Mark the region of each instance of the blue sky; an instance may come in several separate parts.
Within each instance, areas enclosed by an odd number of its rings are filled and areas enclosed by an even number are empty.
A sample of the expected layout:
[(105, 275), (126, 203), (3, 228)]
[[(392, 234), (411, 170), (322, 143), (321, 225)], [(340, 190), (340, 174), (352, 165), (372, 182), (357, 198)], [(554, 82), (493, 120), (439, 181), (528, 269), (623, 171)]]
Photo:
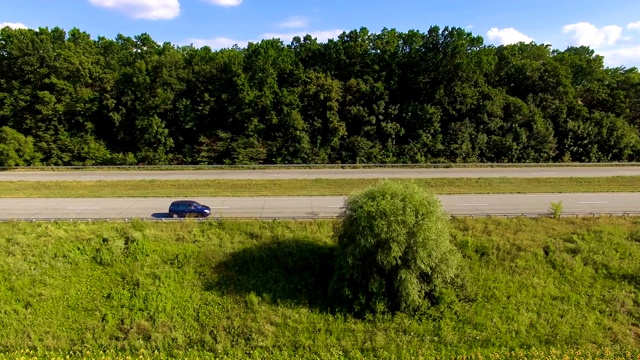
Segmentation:
[(640, 66), (640, 0), (411, 0), (157, 0), (0, 0), (0, 26), (25, 27), (33, 28), (58, 26), (67, 30), (76, 27), (93, 35), (114, 38), (118, 33), (130, 36), (147, 33), (160, 43), (167, 41), (180, 45), (193, 44), (197, 46), (208, 45), (214, 48), (228, 47), (234, 44), (245, 46), (248, 41), (258, 41), (264, 38), (279, 37), (287, 44), (294, 35), (311, 34), (323, 42), (341, 32), (366, 27), (374, 33), (385, 27), (404, 31), (415, 29), (425, 32), (431, 25), (464, 27), (475, 34), (483, 36), (486, 43), (499, 45), (523, 40), (550, 44), (555, 48), (563, 49), (571, 45), (588, 45), (604, 56), (607, 66)]

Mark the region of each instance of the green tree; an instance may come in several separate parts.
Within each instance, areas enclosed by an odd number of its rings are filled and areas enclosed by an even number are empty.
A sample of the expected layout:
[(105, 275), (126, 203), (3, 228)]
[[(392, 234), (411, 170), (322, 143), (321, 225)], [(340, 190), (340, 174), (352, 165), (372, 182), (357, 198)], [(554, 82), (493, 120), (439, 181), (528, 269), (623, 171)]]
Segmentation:
[(637, 68), (605, 68), (604, 58), (587, 47), (570, 47), (562, 51), (531, 42), (495, 47), (462, 28), (432, 27), (424, 33), (414, 29), (405, 32), (384, 28), (378, 35), (364, 28), (343, 33), (323, 44), (309, 35), (295, 38), (286, 46), (278, 38), (214, 51), (210, 48), (156, 43), (148, 34), (94, 39), (78, 29), (0, 29), (0, 124), (31, 138), (45, 165), (59, 165), (155, 163), (159, 164), (312, 163), (627, 161), (637, 161), (640, 156), (638, 141), (640, 125), (640, 75)]
[(236, 47), (213, 52), (207, 47), (199, 49), (186, 49), (185, 56), (186, 69), (184, 81), (186, 85), (183, 95), (183, 115), (174, 125), (173, 133), (181, 135), (182, 139), (179, 147), (188, 147), (196, 143), (194, 158), (202, 163), (213, 164), (231, 163), (231, 145), (235, 138), (246, 134), (247, 126), (246, 118), (250, 117), (248, 102), (252, 94), (244, 68), (244, 55), (242, 50)]
[(345, 213), (335, 232), (338, 245), (335, 274), (330, 291), (342, 307), (360, 314), (379, 311), (406, 312), (418, 311), (438, 302), (449, 287), (454, 284), (460, 272), (461, 260), (459, 252), (450, 242), (448, 215), (444, 212), (438, 199), (415, 185), (386, 182), (349, 198), (346, 203)]
[(410, 163), (426, 163), (443, 160), (443, 156), (444, 147), (442, 143), (443, 139), (443, 135), (441, 131), (441, 112), (439, 108), (429, 105), (420, 104), (413, 102), (403, 104), (399, 112), (400, 113), (398, 122), (403, 124), (404, 134), (402, 141), (402, 145), (398, 155), (403, 162)]
[(302, 108), (300, 114), (307, 125), (310, 143), (312, 147), (312, 162), (319, 163), (339, 162), (341, 158), (336, 155), (346, 134), (346, 125), (339, 115), (340, 103), (343, 96), (343, 87), (341, 82), (326, 74), (307, 71), (303, 83), (303, 90), (300, 95)]
[(28, 136), (25, 136), (15, 130), (5, 126), (0, 129), (0, 166), (3, 167), (38, 165), (42, 154), (35, 152), (34, 139)]
[(347, 82), (344, 87), (342, 112), (341, 117), (347, 126), (346, 130), (348, 137), (342, 149), (343, 153), (342, 158), (349, 163), (394, 163), (397, 152), (395, 148), (396, 137), (403, 135), (403, 129), (394, 120), (397, 113), (397, 107), (389, 104), (389, 98), (383, 82), (374, 83), (373, 79), (367, 76), (361, 79), (352, 79)]

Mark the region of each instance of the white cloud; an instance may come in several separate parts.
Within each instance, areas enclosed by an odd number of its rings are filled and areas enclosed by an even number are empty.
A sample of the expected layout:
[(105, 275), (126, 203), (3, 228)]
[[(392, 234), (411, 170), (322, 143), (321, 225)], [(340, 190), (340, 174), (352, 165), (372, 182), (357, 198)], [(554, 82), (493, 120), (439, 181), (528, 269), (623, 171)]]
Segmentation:
[(636, 29), (640, 30), (640, 21), (637, 22), (628, 24), (627, 27), (627, 29)]
[(199, 48), (204, 46), (208, 46), (214, 49), (230, 48), (236, 45), (242, 48), (246, 47), (249, 42), (255, 42), (250, 40), (235, 40), (230, 38), (222, 37), (217, 37), (212, 39), (200, 39), (196, 38), (188, 39), (186, 43), (193, 44), (194, 47)]
[(611, 67), (626, 66), (624, 67), (640, 66), (640, 46), (635, 46), (637, 47), (621, 48), (598, 52), (599, 54), (604, 56), (605, 66)]
[(122, 12), (131, 17), (139, 19), (159, 20), (160, 19), (171, 19), (177, 17), (180, 12), (180, 5), (178, 0), (89, 0), (90, 3), (97, 6)]
[(290, 18), (289, 18), (285, 21), (279, 24), (280, 27), (287, 28), (302, 28), (307, 26), (309, 22), (308, 18), (302, 17), (292, 17)]
[(587, 46), (595, 48), (603, 46), (616, 44), (621, 38), (622, 28), (615, 25), (606, 26), (599, 29), (595, 26), (586, 22), (581, 22), (579, 23), (567, 25), (563, 27), (563, 33), (573, 33), (572, 38), (572, 45), (583, 46)]
[(8, 26), (9, 27), (13, 29), (25, 29), (28, 27), (21, 23), (3, 22), (1, 23), (0, 24), (0, 29)]
[(226, 7), (239, 6), (242, 2), (244, 0), (205, 0), (208, 2), (214, 5)]
[(531, 43), (533, 39), (521, 33), (513, 28), (497, 29), (499, 28), (491, 28), (487, 33), (488, 38), (499, 45), (503, 45), (514, 44), (520, 42)]
[(293, 33), (267, 33), (262, 35), (262, 38), (269, 39), (276, 38), (280, 39), (285, 43), (289, 42), (296, 36), (303, 37), (307, 35), (311, 35), (311, 37), (316, 38), (320, 42), (325, 42), (330, 39), (337, 38), (344, 30), (336, 29), (334, 30), (318, 31), (306, 32), (302, 31)]

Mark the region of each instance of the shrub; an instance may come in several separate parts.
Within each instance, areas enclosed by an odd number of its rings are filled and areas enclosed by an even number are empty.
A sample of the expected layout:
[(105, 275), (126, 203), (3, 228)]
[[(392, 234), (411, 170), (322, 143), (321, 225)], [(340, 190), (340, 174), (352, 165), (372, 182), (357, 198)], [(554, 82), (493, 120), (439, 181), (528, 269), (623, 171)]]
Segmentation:
[(34, 140), (32, 137), (23, 135), (17, 131), (7, 126), (0, 127), (0, 167), (26, 166), (39, 164), (40, 158), (43, 156), (35, 150)]
[(460, 271), (461, 258), (459, 252), (450, 242), (448, 218), (437, 198), (413, 184), (402, 184), (391, 182), (385, 182), (347, 199), (345, 211), (335, 230), (338, 246), (336, 257), (336, 269), (330, 289), (331, 294), (341, 308), (361, 314), (389, 311), (414, 312), (433, 304), (442, 298), (443, 291), (453, 283)]
[(563, 206), (562, 201), (558, 201), (560, 202), (551, 202), (550, 207), (550, 211), (552, 216), (556, 219), (560, 217), (563, 211)]

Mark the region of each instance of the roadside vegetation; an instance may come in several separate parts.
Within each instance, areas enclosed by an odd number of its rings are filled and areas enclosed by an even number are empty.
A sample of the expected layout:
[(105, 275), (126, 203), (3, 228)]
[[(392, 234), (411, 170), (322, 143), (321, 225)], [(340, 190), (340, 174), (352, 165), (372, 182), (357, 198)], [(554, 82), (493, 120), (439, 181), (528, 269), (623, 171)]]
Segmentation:
[(337, 244), (333, 277), (329, 289), (330, 302), (335, 306), (359, 317), (372, 315), (404, 313), (419, 316), (423, 312), (429, 312), (435, 304), (443, 308), (447, 307), (457, 293), (465, 293), (461, 272), (462, 267), (460, 254), (450, 241), (449, 219), (436, 196), (414, 185), (391, 182), (385, 182), (347, 198), (343, 215), (337, 222), (334, 232), (334, 238)]
[(640, 162), (557, 162), (555, 163), (396, 163), (374, 164), (361, 163), (357, 164), (283, 164), (213, 165), (101, 165), (83, 166), (79, 165), (73, 166), (24, 166), (0, 167), (0, 171), (7, 172), (73, 172), (112, 171), (116, 172), (129, 171), (161, 171), (232, 170), (236, 171), (251, 170), (290, 170), (345, 169), (446, 169), (513, 168), (545, 169), (562, 168), (583, 168), (636, 167), (640, 166)]
[(156, 42), (147, 32), (132, 37), (121, 34), (111, 39), (74, 28), (0, 29), (0, 166), (58, 165), (221, 164), (500, 163), (626, 162), (640, 160), (640, 74), (637, 68), (607, 68), (602, 57), (586, 46), (555, 49), (545, 44), (528, 43), (494, 46), (463, 28), (434, 26), (424, 29), (401, 31), (385, 28), (376, 34), (364, 28), (347, 31), (323, 44), (309, 35), (295, 38), (288, 45), (275, 38), (238, 47), (216, 50)]
[(326, 290), (332, 278), (337, 245), (333, 238), (334, 221), (293, 222), (225, 221), (150, 223), (139, 221), (127, 223), (0, 223), (0, 358), (66, 357), (115, 358), (127, 356), (147, 358), (175, 357), (264, 358), (446, 358), (465, 355), (469, 358), (572, 358), (635, 359), (640, 353), (640, 219), (631, 218), (567, 219), (451, 219), (450, 240), (462, 257), (467, 279), (465, 290), (434, 304), (419, 316), (379, 314), (361, 318), (336, 309)]
[[(285, 179), (281, 180), (183, 180), (179, 181), (165, 180), (104, 181), (1, 181), (0, 198), (44, 198), (59, 197), (70, 198), (93, 197), (202, 197), (225, 196), (233, 197), (246, 196), (330, 196), (349, 195), (379, 183), (380, 179)], [(582, 192), (633, 192), (640, 191), (640, 176), (621, 176), (619, 177), (563, 178), (444, 178), (418, 179), (393, 179), (400, 183), (413, 183), (436, 194), (488, 194), (511, 193), (559, 193)]]

